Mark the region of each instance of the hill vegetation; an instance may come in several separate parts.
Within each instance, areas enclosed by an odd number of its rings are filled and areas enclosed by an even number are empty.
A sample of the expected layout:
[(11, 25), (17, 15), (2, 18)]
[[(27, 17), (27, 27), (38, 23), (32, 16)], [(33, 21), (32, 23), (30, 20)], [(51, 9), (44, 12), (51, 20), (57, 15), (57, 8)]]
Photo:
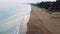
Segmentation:
[(55, 12), (60, 12), (60, 0), (55, 1), (57, 2), (42, 2), (35, 4), (30, 4), (41, 8), (43, 8), (50, 10), (48, 11)]

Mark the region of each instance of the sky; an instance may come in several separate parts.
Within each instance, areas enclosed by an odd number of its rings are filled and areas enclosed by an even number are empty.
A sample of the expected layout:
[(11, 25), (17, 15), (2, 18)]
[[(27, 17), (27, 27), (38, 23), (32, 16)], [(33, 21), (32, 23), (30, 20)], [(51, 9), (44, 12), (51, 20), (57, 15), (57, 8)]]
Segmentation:
[(35, 3), (43, 1), (57, 1), (55, 0), (0, 0), (0, 2), (4, 2), (15, 3), (13, 2), (22, 3)]

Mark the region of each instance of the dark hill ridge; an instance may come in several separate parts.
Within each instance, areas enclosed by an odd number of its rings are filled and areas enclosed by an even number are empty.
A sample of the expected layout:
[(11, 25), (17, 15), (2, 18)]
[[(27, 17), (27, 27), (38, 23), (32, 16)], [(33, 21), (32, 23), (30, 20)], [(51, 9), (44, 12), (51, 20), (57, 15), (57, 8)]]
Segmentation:
[(48, 9), (52, 12), (60, 12), (60, 0), (55, 1), (57, 2), (42, 2), (35, 4), (30, 4), (41, 8), (45, 8)]

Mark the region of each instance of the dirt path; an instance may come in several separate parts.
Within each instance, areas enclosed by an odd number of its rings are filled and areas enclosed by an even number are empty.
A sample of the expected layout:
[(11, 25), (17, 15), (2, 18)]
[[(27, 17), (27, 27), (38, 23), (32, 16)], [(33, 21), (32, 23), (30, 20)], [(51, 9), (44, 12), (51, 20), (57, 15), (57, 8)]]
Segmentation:
[[(47, 29), (43, 27), (41, 23), (42, 23), (42, 19), (41, 21), (38, 15), (40, 15), (37, 13), (40, 13), (36, 11), (39, 11), (34, 9), (37, 7), (32, 6), (31, 16), (29, 21), (27, 25), (28, 27), (28, 29), (27, 34), (51, 34)], [(40, 11), (42, 11), (41, 8)]]

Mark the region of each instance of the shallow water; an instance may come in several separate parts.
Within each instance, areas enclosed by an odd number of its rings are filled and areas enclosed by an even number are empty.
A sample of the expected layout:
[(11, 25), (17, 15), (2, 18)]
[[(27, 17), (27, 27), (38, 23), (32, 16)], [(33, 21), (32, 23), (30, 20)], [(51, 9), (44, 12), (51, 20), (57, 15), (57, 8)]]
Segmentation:
[[(28, 15), (29, 17), (31, 9), (31, 5), (25, 4), (13, 3), (9, 4), (11, 3), (3, 3), (1, 4), (0, 2), (0, 34), (7, 34), (17, 30), (16, 28), (18, 24), (19, 25), (20, 25), (23, 19), (24, 22), (23, 17), (24, 19), (26, 14), (27, 15)], [(26, 18), (25, 22), (27, 20)], [(26, 23), (24, 23), (24, 24), (25, 24)], [(18, 28), (19, 28), (19, 27), (18, 26)]]

